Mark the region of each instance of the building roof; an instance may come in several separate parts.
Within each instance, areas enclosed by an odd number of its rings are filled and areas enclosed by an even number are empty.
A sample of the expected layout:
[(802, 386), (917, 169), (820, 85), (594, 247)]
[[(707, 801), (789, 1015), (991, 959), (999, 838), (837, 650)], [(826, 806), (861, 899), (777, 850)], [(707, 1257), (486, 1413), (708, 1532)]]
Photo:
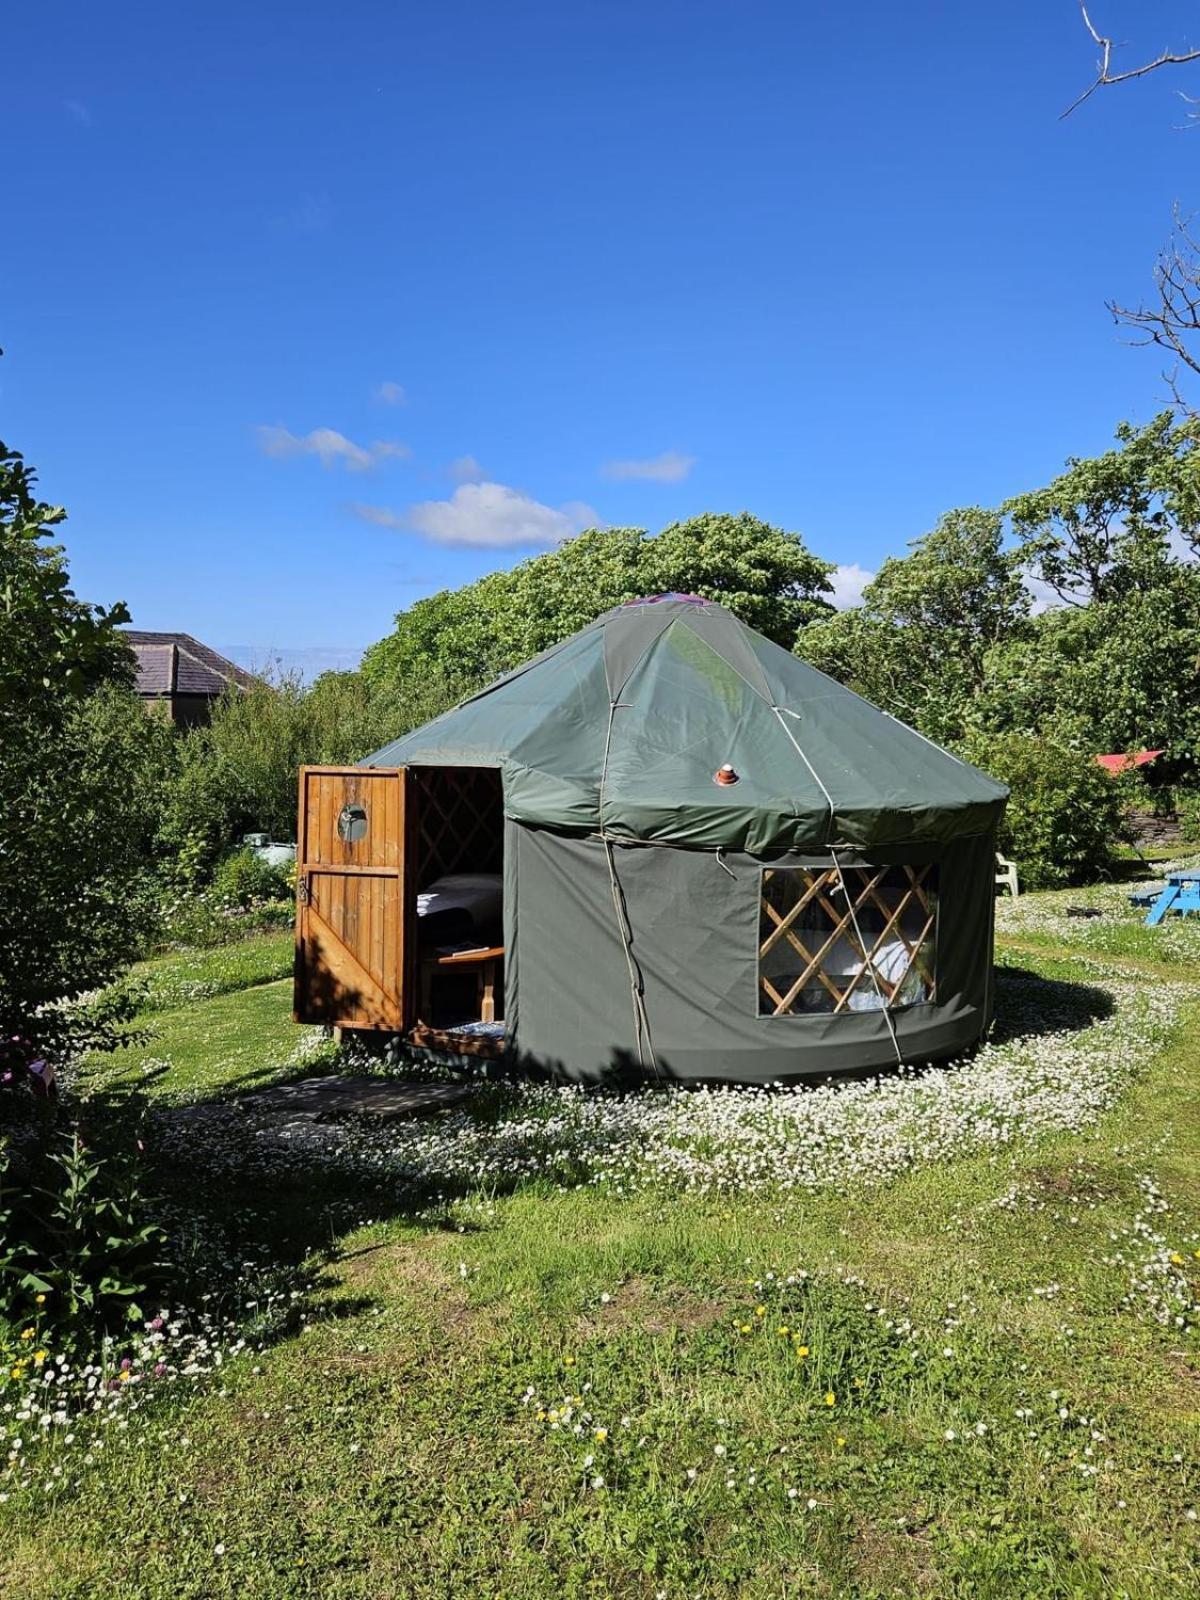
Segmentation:
[(935, 841), (988, 832), (1001, 816), (1008, 790), (756, 632), (719, 605), (691, 597), (667, 596), (621, 606), (449, 712), (369, 757), (367, 765), (496, 766), (502, 772), (506, 815), (528, 825), (703, 848), (730, 847), (752, 850)]
[(245, 689), (255, 682), (254, 676), (188, 634), (122, 629), (122, 634), (129, 642), (137, 658), (137, 692), (146, 697), (164, 697), (177, 695), (218, 696), (230, 681)]
[(1099, 754), (1095, 756), (1095, 761), (1112, 774), (1118, 775), (1126, 771), (1144, 766), (1155, 760), (1159, 756), (1165, 754), (1165, 749), (1145, 750), (1129, 753)]

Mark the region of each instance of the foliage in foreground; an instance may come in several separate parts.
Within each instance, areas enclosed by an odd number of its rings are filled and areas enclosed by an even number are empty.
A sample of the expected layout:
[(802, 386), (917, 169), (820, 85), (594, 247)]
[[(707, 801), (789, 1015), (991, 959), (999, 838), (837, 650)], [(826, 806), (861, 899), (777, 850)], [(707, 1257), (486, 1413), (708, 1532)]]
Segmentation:
[(104, 1025), (68, 1004), (117, 974), (136, 944), (139, 894), (145, 867), (132, 840), (119, 773), (124, 740), (97, 691), (109, 684), (114, 694), (130, 680), (130, 656), (116, 625), (128, 618), (122, 606), (105, 609), (78, 600), (70, 588), (63, 552), (47, 541), (64, 514), (37, 499), (33, 474), (18, 455), (0, 445), (0, 792), (0, 1107), (33, 1062), (62, 1063), (82, 1037), (102, 1038)]

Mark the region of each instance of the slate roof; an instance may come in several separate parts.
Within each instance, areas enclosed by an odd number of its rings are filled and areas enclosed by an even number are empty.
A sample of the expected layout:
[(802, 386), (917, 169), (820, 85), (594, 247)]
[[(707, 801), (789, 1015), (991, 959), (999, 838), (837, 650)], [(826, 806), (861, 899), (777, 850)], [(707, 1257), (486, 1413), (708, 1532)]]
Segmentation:
[(254, 676), (186, 633), (171, 633), (124, 629), (122, 633), (134, 650), (138, 665), (136, 688), (145, 697), (168, 697), (174, 695), (218, 696), (230, 680), (245, 688), (254, 683)]

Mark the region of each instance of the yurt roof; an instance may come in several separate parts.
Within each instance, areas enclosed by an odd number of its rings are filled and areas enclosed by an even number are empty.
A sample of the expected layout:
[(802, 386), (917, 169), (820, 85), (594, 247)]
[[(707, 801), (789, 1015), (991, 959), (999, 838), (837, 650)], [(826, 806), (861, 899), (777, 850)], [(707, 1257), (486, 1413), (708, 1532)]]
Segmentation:
[[(669, 595), (631, 602), (608, 613), (443, 715), (374, 753), (363, 765), (492, 766), (502, 770), (505, 815), (527, 825), (699, 848), (796, 849), (938, 840), (982, 833), (999, 820), (1008, 790), (748, 627), (722, 606), (691, 596)], [(719, 784), (714, 775), (728, 765), (737, 781)]]

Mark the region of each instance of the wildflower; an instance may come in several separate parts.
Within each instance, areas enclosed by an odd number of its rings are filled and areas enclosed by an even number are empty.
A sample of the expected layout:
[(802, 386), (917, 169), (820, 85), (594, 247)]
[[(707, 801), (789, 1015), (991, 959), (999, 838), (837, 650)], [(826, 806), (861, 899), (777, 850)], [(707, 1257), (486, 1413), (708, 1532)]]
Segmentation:
[(801, 1344), (796, 1347), (796, 1354), (799, 1359), (806, 1359), (810, 1353), (809, 1346)]
[(20, 1337), (22, 1341), (27, 1341), (32, 1340), (35, 1336), (35, 1330), (31, 1326), (22, 1331)]
[(38, 1293), (35, 1297), (35, 1304), (39, 1305), (39, 1306), (44, 1304), (46, 1300), (46, 1293)]
[(605, 1482), (604, 1476), (598, 1474), (591, 1479), (591, 1487), (595, 1490), (603, 1489)]
[(39, 1365), (43, 1364), (47, 1358), (47, 1351), (44, 1349), (39, 1349), (33, 1353), (33, 1361)]
[(1180, 1266), (1184, 1264), (1184, 1257), (1178, 1252), (1173, 1252), (1170, 1257), (1171, 1262), (1173, 1265)]
[(722, 1444), (718, 1444), (714, 1446), (714, 1455), (718, 1457), (723, 1457), (726, 1453), (726, 1446)]
[(834, 1393), (831, 1391), (827, 1391), (824, 1397), (824, 1404), (828, 1407), (833, 1407), (836, 1403), (836, 1399)]
[(790, 1333), (788, 1326), (780, 1326), (778, 1330), (779, 1336), (784, 1337), (788, 1337)]
[(570, 1367), (575, 1365), (576, 1359), (573, 1355), (566, 1355), (563, 1359), (564, 1366)]
[(947, 1429), (944, 1434), (944, 1439), (948, 1442), (952, 1442), (956, 1437), (954, 1429)]
[(743, 1334), (748, 1334), (751, 1330), (751, 1325), (748, 1323), (740, 1323), (738, 1331)]
[(594, 1436), (598, 1441), (602, 1443), (606, 1441), (608, 1437), (608, 1429), (604, 1427), (599, 1427), (594, 1430)]

